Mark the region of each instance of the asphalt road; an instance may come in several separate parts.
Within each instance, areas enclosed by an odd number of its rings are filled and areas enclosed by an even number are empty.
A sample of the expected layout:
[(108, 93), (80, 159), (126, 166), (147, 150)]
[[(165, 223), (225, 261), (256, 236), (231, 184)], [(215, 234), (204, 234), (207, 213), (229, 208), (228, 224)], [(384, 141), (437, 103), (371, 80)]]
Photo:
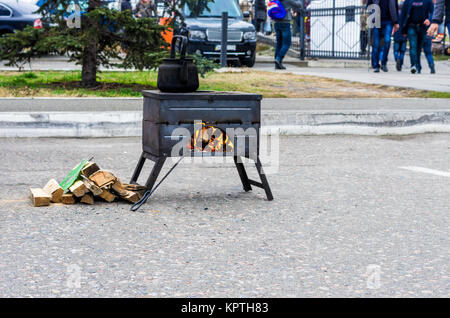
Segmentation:
[(126, 181), (130, 177), (140, 151), (140, 138), (92, 139), (0, 139), (0, 297), (27, 296), (108, 296), (167, 297), (172, 296), (213, 297), (308, 297), (313, 296), (400, 297), (449, 297), (450, 233), (450, 134), (390, 138), (335, 136), (313, 137), (285, 137), (281, 139), (279, 171), (268, 175), (275, 198), (272, 202), (266, 201), (260, 189), (247, 193), (242, 191), (237, 173), (231, 165), (206, 164), (182, 165), (170, 176), (140, 213), (131, 213), (127, 203), (63, 206), (33, 208), (28, 197), (28, 186), (43, 186), (51, 176), (59, 180), (82, 158), (94, 154), (100, 166), (113, 172)]

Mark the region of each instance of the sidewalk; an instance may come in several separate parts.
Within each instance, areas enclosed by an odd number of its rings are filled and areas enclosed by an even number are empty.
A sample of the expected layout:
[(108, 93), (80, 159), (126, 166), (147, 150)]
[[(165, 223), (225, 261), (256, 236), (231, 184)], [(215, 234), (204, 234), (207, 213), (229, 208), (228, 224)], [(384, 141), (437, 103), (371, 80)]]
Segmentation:
[[(390, 71), (387, 73), (382, 72), (378, 73), (374, 73), (369, 67), (365, 68), (301, 68), (286, 64), (287, 70), (283, 72), (289, 72), (300, 75), (307, 75), (324, 77), (349, 81), (400, 87), (443, 92), (450, 92), (450, 62), (446, 61), (436, 63), (436, 68), (437, 74), (429, 74), (429, 70), (427, 66), (423, 66), (422, 74), (411, 74), (406, 67), (402, 72), (397, 72), (392, 65), (388, 66)], [(257, 64), (255, 69), (263, 71), (271, 71), (275, 72), (273, 65), (265, 64)]]
[[(286, 72), (290, 72), (295, 74), (317, 76), (349, 81), (400, 87), (410, 88), (443, 92), (450, 92), (450, 61), (444, 61), (436, 62), (436, 74), (430, 74), (429, 68), (423, 53), (421, 57), (422, 74), (411, 74), (409, 67), (410, 63), (408, 54), (405, 57), (403, 71), (401, 72), (396, 71), (392, 48), (389, 53), (388, 66), (389, 72), (373, 73), (369, 60), (341, 60), (329, 59), (307, 60), (308, 67), (296, 67), (296, 65), (288, 62), (294, 58), (289, 58), (285, 64), (287, 68)], [(264, 71), (274, 71), (274, 64), (262, 63), (257, 63), (254, 69)]]
[[(262, 105), (262, 134), (301, 135), (326, 135), (340, 134), (363, 135), (400, 135), (424, 133), (450, 133), (450, 99), (264, 99)], [(141, 135), (142, 108), (142, 98), (117, 99), (87, 98), (62, 98), (12, 99), (0, 99), (0, 137), (125, 137)]]

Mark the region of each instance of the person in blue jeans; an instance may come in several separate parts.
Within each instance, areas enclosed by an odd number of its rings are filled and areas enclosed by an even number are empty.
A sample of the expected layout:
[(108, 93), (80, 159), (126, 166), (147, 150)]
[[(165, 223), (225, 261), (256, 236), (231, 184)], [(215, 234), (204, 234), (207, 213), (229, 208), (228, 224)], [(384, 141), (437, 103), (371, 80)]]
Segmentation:
[(435, 68), (434, 61), (431, 50), (431, 38), (426, 35), (426, 27), (422, 26), (409, 26), (407, 35), (410, 43), (410, 51), (411, 69), (411, 73), (416, 73), (420, 74), (422, 69), (421, 62), (421, 52), (423, 48), (431, 73), (434, 74), (435, 72)]
[(276, 36), (275, 59), (275, 69), (286, 69), (282, 62), (289, 49), (291, 45), (291, 36), (292, 38), (291, 29), (291, 23), (275, 23), (274, 28)]
[(276, 35), (275, 60), (275, 69), (286, 69), (282, 63), (284, 58), (288, 51), (291, 45), (292, 37), (291, 26), (291, 22), (293, 18), (292, 13), (293, 9), (298, 11), (302, 9), (302, 2), (299, 0), (279, 0), (287, 12), (286, 16), (282, 19), (277, 19), (274, 24), (274, 28)]
[[(435, 74), (435, 68), (434, 59), (432, 53), (432, 38), (425, 34), (425, 36), (423, 42), (423, 49), (428, 65), (430, 69), (431, 74)], [(421, 64), (420, 53), (419, 55), (417, 71), (420, 75), (422, 67)]]
[(398, 31), (394, 33), (394, 55), (396, 63), (396, 70), (401, 72), (404, 61), (404, 57), (406, 52), (407, 44), (407, 38), (399, 31)]
[[(393, 36), (394, 40), (394, 56), (396, 64), (396, 67), (397, 71), (401, 71), (403, 66), (405, 53), (406, 53), (407, 41), (407, 37), (403, 35), (400, 29), (395, 32)], [(398, 15), (400, 18), (401, 14), (401, 9), (403, 6), (404, 1), (399, 2), (399, 8)], [(400, 20), (398, 24), (401, 24)]]
[(431, 73), (435, 73), (435, 70), (433, 58), (431, 54), (431, 38), (430, 41), (430, 47), (428, 48), (427, 30), (431, 23), (431, 18), (432, 20), (434, 6), (432, 0), (406, 0), (403, 5), (400, 19), (402, 23), (401, 30), (403, 34), (407, 34), (410, 46), (411, 73), (421, 72), (421, 65), (420, 61), (422, 48), (426, 47), (425, 52)]
[[(380, 72), (380, 67), (385, 72), (388, 72), (387, 64), (391, 42), (392, 30), (397, 31), (399, 27), (398, 20), (398, 5), (397, 0), (369, 0), (366, 6), (375, 5), (379, 5), (381, 22), (379, 27), (372, 27), (372, 52), (371, 61), (372, 67), (376, 73)], [(381, 49), (381, 42), (383, 38), (384, 44)], [(382, 57), (380, 66), (380, 56)]]

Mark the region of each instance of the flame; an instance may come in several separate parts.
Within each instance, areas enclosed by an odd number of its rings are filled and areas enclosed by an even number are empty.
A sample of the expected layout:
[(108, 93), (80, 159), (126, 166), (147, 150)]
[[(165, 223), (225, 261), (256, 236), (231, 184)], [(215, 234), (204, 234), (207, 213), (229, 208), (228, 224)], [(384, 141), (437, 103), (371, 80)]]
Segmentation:
[(206, 123), (202, 122), (202, 127), (196, 130), (191, 138), (190, 142), (188, 144), (188, 148), (195, 151), (204, 152), (233, 152), (234, 148), (233, 143), (229, 139), (225, 132), (218, 128), (213, 126), (207, 126)]

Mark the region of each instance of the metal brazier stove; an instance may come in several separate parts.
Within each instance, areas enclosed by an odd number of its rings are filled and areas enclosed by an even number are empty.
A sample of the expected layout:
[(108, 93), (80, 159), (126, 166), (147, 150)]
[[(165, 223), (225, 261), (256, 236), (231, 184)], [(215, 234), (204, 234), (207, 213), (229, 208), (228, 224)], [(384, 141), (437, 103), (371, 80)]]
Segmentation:
[[(261, 114), (261, 95), (232, 92), (213, 92), (177, 93), (165, 93), (158, 91), (144, 91), (143, 128), (143, 151), (130, 182), (136, 183), (147, 158), (156, 162), (146, 184), (147, 190), (152, 190), (165, 162), (168, 157), (201, 156), (232, 156), (245, 191), (252, 191), (252, 185), (264, 189), (268, 200), (273, 200), (271, 190), (261, 164), (259, 157)], [(261, 182), (255, 181), (248, 178), (243, 162), (242, 157), (254, 160)]]

